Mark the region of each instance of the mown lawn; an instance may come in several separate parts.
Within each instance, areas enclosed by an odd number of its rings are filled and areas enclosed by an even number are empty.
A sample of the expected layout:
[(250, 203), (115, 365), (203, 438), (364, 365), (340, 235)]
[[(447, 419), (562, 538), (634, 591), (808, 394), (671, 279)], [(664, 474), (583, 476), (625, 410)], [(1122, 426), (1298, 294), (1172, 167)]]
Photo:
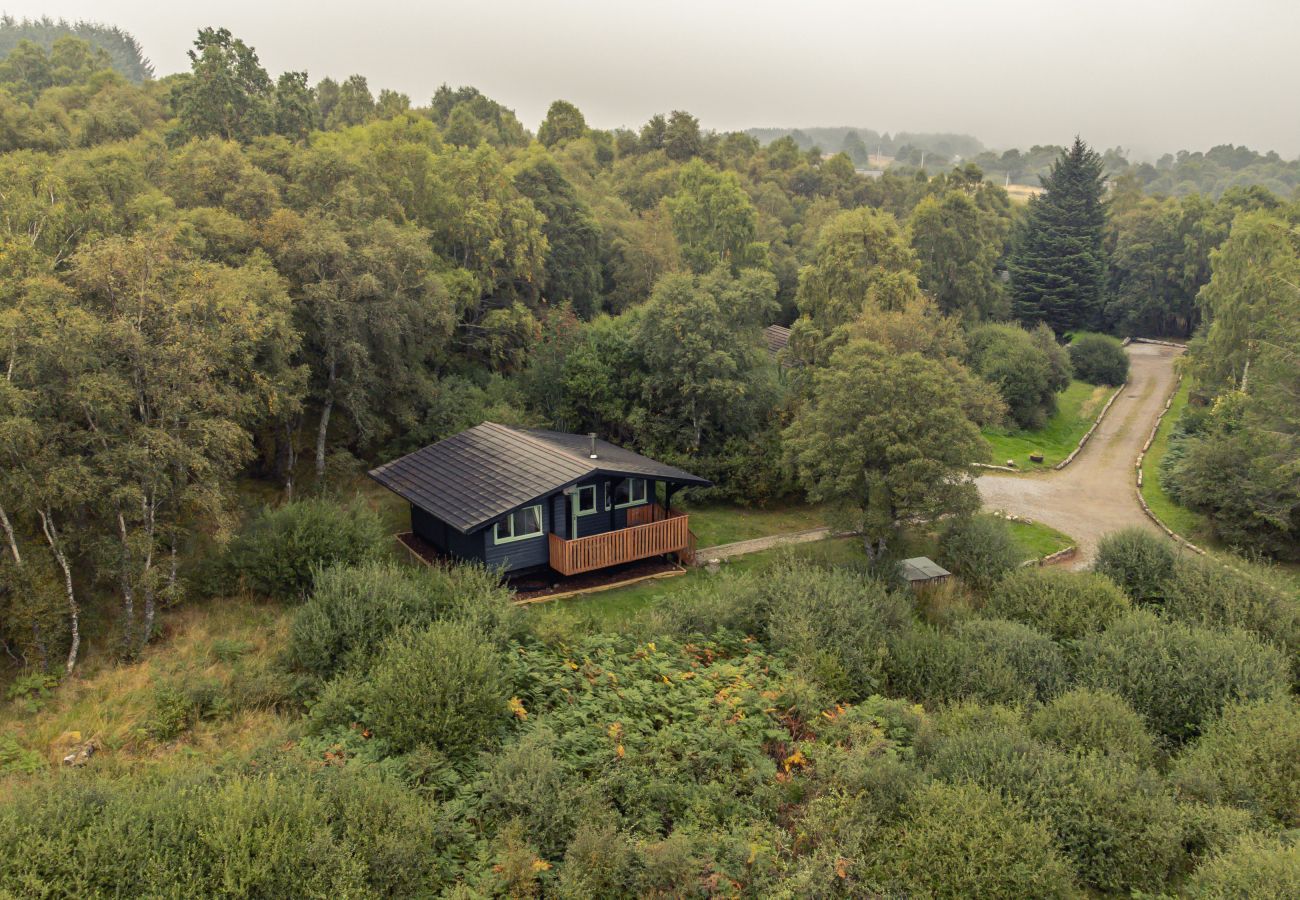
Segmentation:
[(703, 548), (779, 534), (803, 531), (827, 525), (823, 507), (804, 504), (787, 505), (764, 508), (748, 508), (725, 505), (708, 505), (694, 506), (688, 503), (674, 503), (689, 512), (691, 530), (697, 535), (698, 546)]
[(1143, 476), (1142, 495), (1154, 514), (1171, 529), (1196, 543), (1209, 541), (1208, 523), (1202, 514), (1179, 505), (1168, 494), (1163, 487), (1160, 465), (1168, 449), (1170, 433), (1187, 405), (1191, 382), (1190, 378), (1184, 378), (1171, 407), (1162, 420), (1154, 440), (1143, 461), (1142, 470)]
[[(1042, 428), (1034, 430), (984, 429), (984, 436), (992, 448), (988, 462), (1004, 466), (1008, 460), (1013, 460), (1018, 468), (1028, 471), (1047, 469), (1070, 455), (1116, 388), (1096, 386), (1075, 380), (1067, 389), (1059, 394), (1057, 411)], [(1043, 463), (1030, 462), (1029, 455), (1037, 451), (1044, 453)]]
[(1041, 523), (1007, 522), (1013, 539), (1022, 552), (1022, 559), (1027, 560), (1040, 558), (1056, 552), (1074, 544), (1074, 540), (1069, 536)]

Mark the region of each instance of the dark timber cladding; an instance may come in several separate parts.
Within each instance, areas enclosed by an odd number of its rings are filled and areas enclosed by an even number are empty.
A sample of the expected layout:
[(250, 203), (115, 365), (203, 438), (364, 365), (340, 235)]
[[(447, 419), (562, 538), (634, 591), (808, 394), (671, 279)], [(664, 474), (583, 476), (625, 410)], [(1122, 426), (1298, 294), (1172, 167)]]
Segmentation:
[[(609, 565), (657, 552), (682, 552), (690, 541), (685, 517), (661, 507), (656, 499), (657, 484), (664, 485), (666, 507), (674, 489), (711, 484), (706, 479), (588, 436), (485, 423), (372, 470), (370, 476), (411, 503), (412, 531), (444, 553), (512, 571), (548, 563), (568, 574), (581, 559), (590, 568), (598, 558)], [(626, 539), (603, 539), (612, 532), (626, 533)], [(597, 544), (608, 549), (602, 556), (594, 552)]]

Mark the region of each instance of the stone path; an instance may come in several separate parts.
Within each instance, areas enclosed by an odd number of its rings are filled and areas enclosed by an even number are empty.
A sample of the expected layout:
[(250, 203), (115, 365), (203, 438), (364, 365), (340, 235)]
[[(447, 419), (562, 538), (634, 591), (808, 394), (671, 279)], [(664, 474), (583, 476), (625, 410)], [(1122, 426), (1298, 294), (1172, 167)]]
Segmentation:
[(1020, 475), (987, 474), (976, 480), (986, 510), (997, 510), (1042, 522), (1074, 538), (1080, 550), (1070, 565), (1077, 569), (1091, 564), (1100, 538), (1108, 532), (1131, 526), (1159, 531), (1141, 510), (1136, 498), (1134, 462), (1175, 383), (1174, 361), (1182, 349), (1134, 342), (1127, 347), (1131, 363), (1130, 380), (1083, 451), (1064, 470)]
[(697, 549), (696, 558), (699, 564), (706, 563), (710, 560), (727, 558), (757, 552), (779, 546), (805, 543), (820, 540), (830, 535), (830, 528), (820, 527), (797, 532), (785, 533)]

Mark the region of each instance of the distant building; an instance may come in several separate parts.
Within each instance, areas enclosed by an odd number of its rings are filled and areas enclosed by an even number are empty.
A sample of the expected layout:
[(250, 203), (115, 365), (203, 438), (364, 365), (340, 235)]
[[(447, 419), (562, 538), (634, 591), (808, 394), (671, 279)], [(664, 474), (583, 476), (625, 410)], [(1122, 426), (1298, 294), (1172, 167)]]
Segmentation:
[(926, 557), (916, 557), (903, 560), (900, 564), (900, 571), (903, 577), (915, 588), (926, 587), (944, 582), (951, 577), (951, 573)]

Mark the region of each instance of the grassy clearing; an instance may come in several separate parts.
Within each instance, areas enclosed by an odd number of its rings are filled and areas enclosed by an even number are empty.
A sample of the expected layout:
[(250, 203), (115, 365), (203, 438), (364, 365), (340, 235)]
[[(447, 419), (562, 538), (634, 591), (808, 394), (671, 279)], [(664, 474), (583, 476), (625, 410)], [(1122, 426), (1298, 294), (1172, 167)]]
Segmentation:
[[(991, 446), (990, 462), (1001, 465), (1013, 459), (1016, 466), (1026, 471), (1044, 470), (1061, 461), (1072, 452), (1092, 424), (1115, 389), (1105, 386), (1095, 386), (1076, 380), (1057, 397), (1058, 410), (1041, 429), (1031, 430), (985, 429), (984, 436)], [(1043, 463), (1032, 463), (1028, 455), (1038, 450), (1044, 454)]]
[(139, 660), (128, 664), (104, 664), (92, 672), (84, 671), (55, 689), (49, 697), (38, 701), (17, 700), (0, 705), (0, 733), (13, 734), (21, 746), (39, 753), (53, 766), (79, 741), (96, 740), (101, 754), (114, 764), (159, 763), (197, 753), (212, 758), (224, 755), (243, 758), (287, 733), (291, 720), (268, 710), (243, 710), (221, 719), (200, 722), (178, 740), (159, 745), (144, 733), (153, 712), (155, 685), (170, 678), (187, 683), (206, 681), (228, 686), (233, 679), (270, 664), (285, 644), (290, 614), (284, 607), (244, 598), (192, 603), (166, 614), (163, 636), (148, 647)]
[(1143, 461), (1142, 471), (1143, 477), (1142, 495), (1154, 514), (1171, 529), (1196, 543), (1209, 542), (1210, 538), (1208, 523), (1203, 515), (1178, 504), (1168, 494), (1163, 486), (1160, 465), (1168, 450), (1170, 434), (1175, 424), (1187, 406), (1191, 383), (1190, 379), (1184, 378), (1171, 406), (1161, 422), (1155, 438)]
[(827, 525), (823, 507), (803, 504), (777, 506), (766, 508), (747, 508), (732, 506), (702, 505), (697, 507), (685, 502), (681, 506), (689, 512), (691, 530), (696, 533), (699, 547), (709, 547), (773, 535), (807, 530)]
[(1074, 544), (1073, 538), (1042, 523), (1007, 522), (1013, 539), (1020, 549), (1024, 560), (1037, 559), (1056, 552)]

